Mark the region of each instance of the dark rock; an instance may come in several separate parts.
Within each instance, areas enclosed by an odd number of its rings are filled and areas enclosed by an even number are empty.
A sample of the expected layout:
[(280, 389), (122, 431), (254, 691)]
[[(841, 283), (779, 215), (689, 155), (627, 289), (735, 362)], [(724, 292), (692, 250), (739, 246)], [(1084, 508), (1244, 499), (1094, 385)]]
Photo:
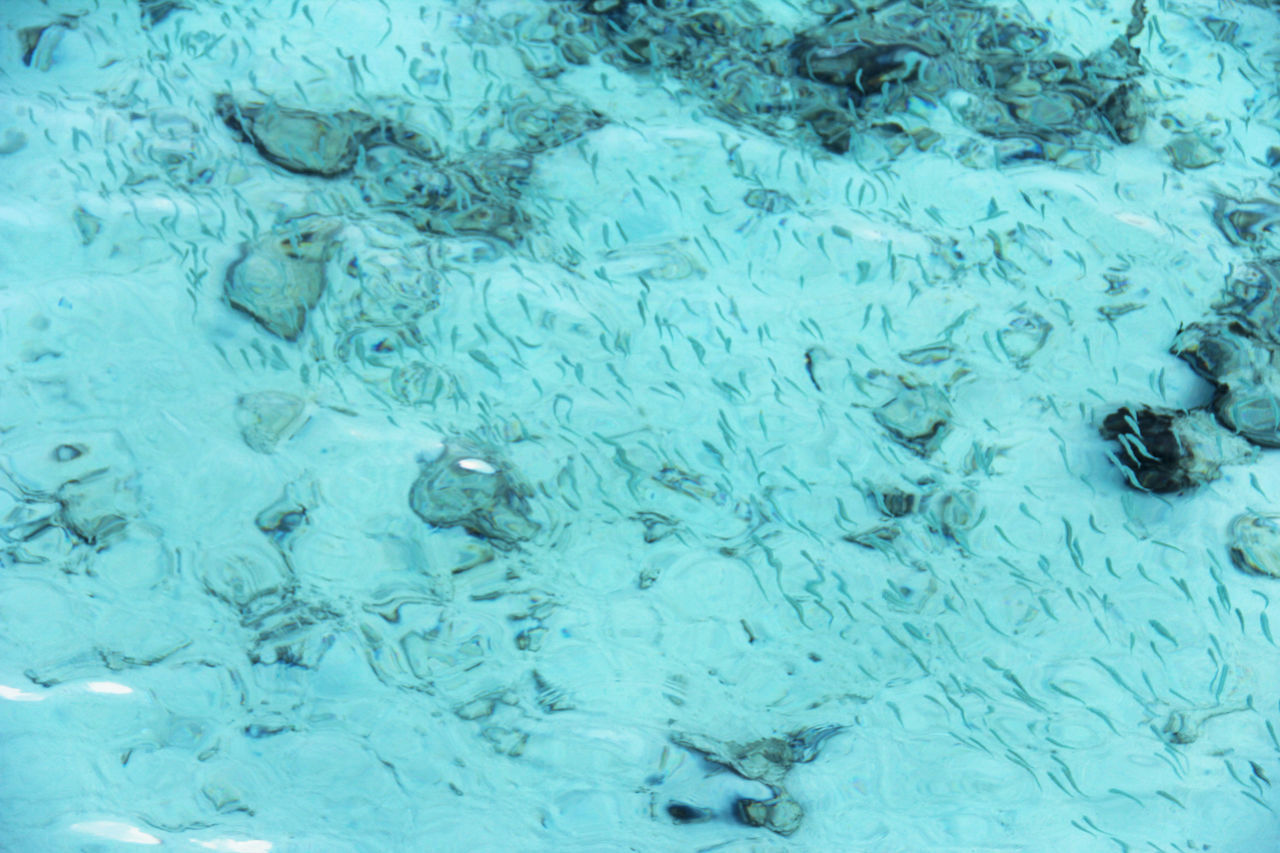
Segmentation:
[(568, 105), (552, 106), (535, 104), (527, 102), (516, 102), (505, 108), (505, 115), (508, 128), (518, 139), (520, 150), (533, 155), (563, 145), (605, 125), (607, 121), (604, 115), (594, 110), (576, 108)]
[(1280, 222), (1280, 205), (1269, 199), (1242, 200), (1220, 195), (1213, 210), (1213, 221), (1227, 240), (1234, 245), (1241, 246), (1266, 248), (1270, 234)]
[(191, 7), (181, 0), (138, 0), (145, 26), (152, 27), (162, 22), (174, 12), (189, 10)]
[(76, 27), (78, 16), (64, 15), (55, 22), (46, 25), (23, 28), (17, 31), (22, 52), (22, 61), (25, 66), (46, 72), (51, 67), (53, 60), (53, 52), (68, 31)]
[(1109, 453), (1113, 462), (1124, 471), (1130, 484), (1139, 490), (1160, 493), (1178, 493), (1218, 478), (1222, 464), (1246, 461), (1254, 455), (1246, 443), (1219, 428), (1207, 412), (1160, 410), (1144, 407), (1135, 412), (1125, 406), (1107, 416), (1100, 430), (1103, 437), (1116, 441), (1123, 448), (1119, 454)]
[(669, 802), (665, 809), (675, 823), (680, 825), (709, 822), (713, 817), (712, 810), (697, 807), (677, 802)]
[(1197, 375), (1211, 382), (1216, 383), (1232, 374), (1257, 368), (1256, 357), (1258, 347), (1249, 341), (1247, 329), (1238, 322), (1224, 323), (1194, 323), (1179, 330), (1169, 351), (1187, 363)]
[(1263, 577), (1280, 578), (1280, 514), (1245, 513), (1234, 519), (1230, 529), (1229, 553), (1233, 564), (1243, 572)]
[(872, 495), (878, 509), (889, 517), (898, 518), (908, 515), (915, 511), (919, 503), (920, 495), (894, 489), (890, 489)]
[(929, 385), (918, 385), (908, 380), (900, 380), (902, 388), (898, 394), (875, 411), (874, 417), (896, 441), (920, 455), (927, 457), (938, 447), (950, 428), (951, 407), (946, 395), (936, 387)]

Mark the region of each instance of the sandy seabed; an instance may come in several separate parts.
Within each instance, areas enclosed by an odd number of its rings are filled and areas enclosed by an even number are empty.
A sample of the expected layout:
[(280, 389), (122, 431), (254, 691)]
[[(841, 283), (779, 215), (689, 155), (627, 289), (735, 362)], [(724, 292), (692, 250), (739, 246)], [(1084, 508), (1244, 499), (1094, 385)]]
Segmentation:
[[(1267, 614), (1276, 580), (1238, 572), (1228, 557), (1228, 525), (1243, 510), (1275, 511), (1280, 458), (1263, 450), (1190, 493), (1162, 497), (1130, 489), (1097, 429), (1118, 406), (1203, 407), (1212, 389), (1167, 351), (1179, 327), (1210, 315), (1228, 273), (1267, 248), (1233, 244), (1211, 216), (1218, 198), (1269, 199), (1277, 104), (1275, 11), (1248, 5), (1168, 2), (1152, 8), (1138, 37), (1149, 118), (1136, 143), (1095, 142), (1077, 160), (998, 162), (958, 116), (966, 95), (911, 102), (903, 116), (938, 133), (936, 144), (825, 150), (800, 127), (777, 135), (729, 122), (673, 74), (638, 73), (598, 56), (543, 74), (535, 25), (554, 3), (189, 2), (149, 21), (134, 2), (7, 2), (0, 21), (0, 850), (447, 851), (1272, 851), (1280, 844), (1280, 668)], [(445, 177), (493, 203), (508, 232), (409, 220), (351, 175), (298, 174), (237, 137), (217, 108), (220, 93), (242, 104), (375, 116), (416, 132)], [(1110, 43), (1130, 15), (1126, 5), (1036, 2), (1008, 9), (1051, 30), (1056, 50), (1082, 56)], [(253, 254), (315, 299), (250, 312), (236, 306), (230, 272)], [(583, 126), (510, 158), (508, 146), (558, 106)], [(793, 30), (819, 20), (811, 9), (761, 1), (760, 15)], [(1211, 163), (1178, 170), (1166, 146), (1195, 133)], [(784, 833), (742, 819), (782, 801), (802, 809)], [(326, 242), (304, 263), (296, 234), (314, 224)]]

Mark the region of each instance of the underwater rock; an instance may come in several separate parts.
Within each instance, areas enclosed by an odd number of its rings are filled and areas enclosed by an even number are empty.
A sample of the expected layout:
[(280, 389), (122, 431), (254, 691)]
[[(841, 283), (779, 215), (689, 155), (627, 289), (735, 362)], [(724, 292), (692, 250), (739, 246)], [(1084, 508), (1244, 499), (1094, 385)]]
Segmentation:
[[(799, 124), (810, 127), (826, 150), (844, 154), (872, 127), (891, 133), (896, 123), (881, 121), (887, 115), (904, 113), (911, 100), (931, 104), (948, 91), (965, 90), (973, 103), (964, 118), (975, 130), (997, 140), (1028, 138), (1054, 143), (1023, 148), (1027, 156), (1056, 160), (1072, 155), (1073, 140), (1107, 134), (1123, 143), (1138, 140), (1147, 113), (1141, 92), (1132, 79), (1144, 72), (1132, 41), (1143, 29), (1146, 9), (1141, 0), (1134, 4), (1124, 34), (1106, 48), (1084, 58), (1049, 52), (1051, 30), (1010, 19), (1010, 13), (979, 5), (913, 2), (869, 3), (856, 8), (833, 3), (823, 22), (792, 35), (751, 4), (728, 4), (712, 9), (701, 3), (600, 1), (559, 3), (555, 32), (577, 46), (593, 40), (600, 56), (623, 69), (671, 74), (729, 121), (784, 136)], [(911, 137), (922, 150), (937, 142), (937, 132), (910, 134), (899, 123), (897, 133)]]
[(817, 757), (821, 748), (828, 739), (845, 729), (841, 725), (823, 725), (800, 730), (784, 737), (770, 737), (744, 744), (720, 741), (699, 734), (677, 734), (671, 740), (678, 746), (699, 753), (711, 761), (730, 769), (743, 778), (761, 782), (772, 787), (779, 786), (794, 764), (813, 762)]
[(810, 79), (846, 88), (855, 99), (869, 93), (875, 93), (891, 82), (907, 83), (916, 79), (919, 69), (932, 58), (909, 44), (844, 43), (830, 46), (813, 45), (810, 37), (799, 40), (794, 49), (796, 73)]
[(1146, 105), (1139, 85), (1132, 81), (1123, 84), (1110, 93), (1099, 105), (1098, 110), (1116, 140), (1125, 144), (1132, 144), (1140, 138), (1146, 119)]
[(380, 125), (378, 121), (363, 113), (348, 111), (325, 114), (308, 110), (283, 107), (273, 102), (262, 104), (239, 104), (228, 94), (217, 95), (215, 110), (224, 123), (245, 141), (253, 144), (264, 158), (292, 172), (330, 177), (344, 173), (354, 167), (361, 145)]
[(1170, 744), (1183, 745), (1194, 743), (1200, 736), (1199, 728), (1189, 716), (1181, 712), (1175, 711), (1169, 714), (1159, 734)]
[(746, 193), (743, 200), (747, 206), (768, 214), (785, 212), (794, 209), (796, 203), (790, 196), (777, 190), (762, 188), (755, 188)]
[(1182, 170), (1191, 170), (1204, 168), (1221, 161), (1221, 154), (1197, 133), (1179, 133), (1164, 148), (1175, 168)]
[(517, 243), (529, 219), (518, 207), (519, 187), (532, 171), (532, 164), (527, 155), (489, 155), (465, 164), (434, 162), (408, 152), (397, 146), (384, 145), (371, 148), (360, 159), (355, 175), (366, 203), (407, 218), (419, 230), (449, 236), (464, 234), (489, 234), (512, 244)]
[(1193, 323), (1179, 330), (1169, 351), (1188, 364), (1197, 375), (1215, 384), (1234, 374), (1255, 371), (1265, 367), (1267, 359), (1260, 362), (1261, 347), (1248, 339), (1248, 330), (1238, 322), (1224, 323)]
[[(677, 530), (680, 524), (675, 520), (656, 512), (644, 511), (634, 515), (633, 519), (641, 522), (644, 527), (643, 540), (650, 544), (663, 540)], [(646, 586), (642, 580), (642, 588)]]
[(176, 11), (189, 11), (191, 7), (181, 0), (138, 0), (145, 27), (152, 27), (164, 21), (170, 15)]
[(19, 44), (22, 50), (22, 64), (43, 71), (48, 71), (53, 63), (53, 53), (68, 31), (76, 28), (78, 16), (64, 15), (55, 22), (46, 25), (23, 28), (18, 31)]
[(400, 217), (385, 217), (377, 223), (363, 222), (345, 229), (339, 261), (346, 278), (337, 277), (330, 283), (330, 312), (342, 316), (342, 325), (379, 327), (385, 329), (407, 329), (425, 314), (438, 308), (442, 277), (436, 268), (439, 261), (429, 253), (426, 239)]
[(129, 521), (139, 512), (138, 498), (129, 478), (112, 474), (108, 469), (64, 483), (57, 491), (56, 498), (60, 506), (58, 522), (81, 542), (101, 547), (120, 537)]
[(682, 825), (708, 822), (713, 819), (713, 812), (709, 809), (692, 806), (677, 802), (669, 802), (665, 809), (675, 824)]
[(917, 385), (909, 380), (899, 379), (903, 389), (894, 397), (875, 411), (874, 416), (878, 423), (887, 430), (897, 442), (926, 458), (937, 448), (949, 430), (952, 412), (949, 400), (943, 392), (931, 385)]
[(436, 527), (461, 527), (471, 534), (484, 538), (498, 548), (509, 549), (537, 533), (541, 526), (530, 518), (528, 499), (533, 493), (532, 489), (516, 480), (501, 465), (486, 458), (484, 454), (463, 446), (447, 447), (434, 460), (420, 459), (421, 473), (412, 486), (409, 497), (410, 506), (423, 521)]
[(880, 490), (870, 489), (867, 493), (876, 509), (885, 515), (894, 518), (900, 518), (911, 514), (918, 508), (921, 502), (921, 495), (913, 492), (908, 492), (894, 488), (887, 488)]
[(894, 545), (902, 534), (901, 528), (896, 525), (884, 524), (866, 530), (844, 535), (843, 540), (871, 550), (876, 550), (886, 554), (893, 554)]
[(742, 823), (750, 826), (766, 828), (779, 835), (788, 836), (798, 830), (804, 815), (802, 807), (786, 791), (781, 791), (769, 800), (760, 801), (743, 798), (735, 802), (735, 814)]
[(86, 210), (82, 205), (73, 210), (72, 218), (81, 237), (81, 244), (87, 246), (91, 244), (101, 231), (103, 219)]
[(1280, 579), (1280, 514), (1270, 513), (1247, 513), (1234, 518), (1229, 531), (1229, 554), (1234, 565), (1245, 573)]
[(1247, 379), (1238, 376), (1228, 379), (1222, 386), (1214, 401), (1214, 410), (1221, 424), (1256, 445), (1271, 448), (1280, 447), (1280, 376), (1273, 372), (1263, 375), (1256, 375)]
[(1263, 447), (1280, 447), (1280, 353), (1276, 348), (1254, 338), (1239, 321), (1225, 323), (1192, 324), (1179, 332), (1170, 351), (1188, 363), (1197, 374), (1218, 385), (1212, 408), (1222, 425), (1253, 443)]
[(230, 305), (254, 317), (263, 328), (288, 341), (296, 341), (304, 328), (308, 311), (316, 305), (325, 288), (325, 267), (338, 225), (308, 218), (288, 222), (286, 227), (242, 248), (242, 256), (228, 268), (224, 288)]
[(806, 113), (803, 117), (807, 125), (818, 137), (823, 148), (835, 154), (846, 154), (852, 146), (855, 129), (855, 121), (852, 116), (842, 111), (831, 109), (821, 109)]
[[(136, 478), (137, 466), (122, 438), (116, 433), (58, 435), (41, 425), (29, 438), (8, 429), (2, 448), (4, 455), (0, 465), (0, 506), (8, 510), (0, 516), (0, 543), (32, 543), (41, 550), (50, 549), (49, 558), (65, 559), (67, 546), (72, 543), (89, 545), (100, 551), (124, 538), (132, 521), (142, 513)], [(45, 561), (24, 550), (0, 549), (0, 554), (27, 554), (33, 563)], [(60, 528), (67, 536), (46, 538), (46, 532)]]
[(292, 594), (296, 587), (296, 581), (291, 570), (279, 554), (264, 548), (244, 548), (233, 550), (214, 549), (202, 553), (195, 572), (206, 593), (234, 609), (242, 617), (249, 618), (262, 609), (254, 603), (267, 597), (276, 598)]
[(764, 738), (745, 745), (719, 741), (702, 735), (690, 734), (674, 735), (671, 740), (677, 745), (700, 754), (709, 761), (726, 767), (745, 779), (762, 782), (773, 792), (771, 798), (763, 801), (741, 798), (735, 802), (735, 816), (744, 824), (766, 828), (780, 835), (790, 835), (798, 829), (803, 818), (803, 808), (782, 788), (782, 781), (794, 764), (813, 762), (827, 739), (843, 730), (844, 726), (826, 725), (801, 730), (785, 737)]
[(1025, 368), (1031, 358), (1044, 347), (1053, 328), (1051, 323), (1037, 313), (1023, 310), (1003, 328), (996, 333), (997, 342), (1008, 359), (1017, 367)]
[(307, 504), (315, 505), (320, 500), (314, 483), (304, 486), (299, 483), (291, 483), (286, 488), (281, 497), (260, 512), (255, 518), (255, 526), (278, 547), (284, 547), (292, 535), (309, 522)]
[(13, 154), (21, 150), (27, 143), (27, 138), (25, 134), (13, 128), (5, 129), (4, 135), (0, 138), (0, 156)]
[(963, 545), (964, 534), (974, 529), (985, 517), (985, 512), (978, 507), (976, 494), (968, 489), (947, 491), (935, 496), (931, 496), (928, 501), (928, 517), (931, 527), (940, 534)]
[(209, 153), (207, 136), (198, 123), (179, 110), (157, 110), (146, 115), (138, 114), (134, 116), (135, 120), (146, 119), (147, 128), (137, 131), (137, 143), (129, 149), (132, 162), (126, 161), (127, 177), (125, 183), (131, 186), (153, 179), (159, 178), (190, 186), (205, 185), (212, 181), (218, 164)]
[(525, 100), (511, 103), (505, 106), (503, 110), (507, 129), (519, 142), (518, 149), (532, 155), (563, 145), (609, 123), (604, 115), (594, 110), (565, 105), (553, 106), (537, 104)]
[(304, 423), (306, 404), (302, 398), (282, 392), (265, 391), (242, 395), (237, 399), (235, 416), (245, 443), (249, 448), (260, 453), (271, 454), (282, 440), (288, 437)]
[(282, 664), (303, 668), (315, 668), (336, 639), (332, 632), (313, 629), (333, 622), (340, 615), (326, 606), (289, 597), (275, 601), (266, 598), (262, 603), (267, 606), (266, 611), (244, 620), (241, 626), (254, 632), (253, 643), (248, 651), (248, 658), (252, 664)]
[(1237, 321), (1244, 327), (1246, 335), (1271, 346), (1280, 345), (1280, 259), (1267, 258), (1245, 264), (1229, 276), (1225, 284), (1223, 298), (1212, 306), (1219, 314)]
[(1135, 412), (1126, 406), (1106, 416), (1100, 434), (1121, 444), (1121, 454), (1108, 453), (1112, 460), (1125, 474), (1130, 484), (1139, 490), (1160, 493), (1178, 493), (1217, 479), (1222, 465), (1246, 462), (1257, 454), (1244, 440), (1222, 429), (1207, 412), (1163, 410), (1144, 407)]
[(1269, 236), (1280, 220), (1280, 205), (1268, 199), (1241, 200), (1225, 196), (1218, 196), (1212, 215), (1215, 224), (1227, 240), (1234, 245), (1263, 248), (1267, 246)]
[(391, 373), (388, 384), (391, 395), (397, 400), (409, 406), (432, 405), (440, 395), (453, 380), (433, 366), (421, 361), (412, 361), (394, 368)]

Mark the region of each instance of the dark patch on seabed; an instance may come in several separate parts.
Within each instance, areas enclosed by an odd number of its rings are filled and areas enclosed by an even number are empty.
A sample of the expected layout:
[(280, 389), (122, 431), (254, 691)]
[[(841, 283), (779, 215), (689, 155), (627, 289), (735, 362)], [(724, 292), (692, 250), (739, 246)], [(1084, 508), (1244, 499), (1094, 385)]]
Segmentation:
[(794, 34), (770, 25), (748, 4), (732, 5), (685, 0), (646, 3), (642, 0), (559, 0), (559, 56), (568, 64), (583, 64), (598, 53), (623, 69), (675, 76), (728, 121), (777, 134), (788, 124), (808, 127), (826, 149), (843, 154), (855, 146), (859, 134), (874, 133), (900, 147), (930, 148), (939, 135), (925, 124), (904, 125), (901, 116), (913, 98), (931, 102), (957, 89), (971, 96), (962, 114), (968, 126), (993, 140), (996, 162), (1036, 159), (1059, 160), (1097, 146), (1099, 136), (1130, 144), (1139, 138), (1147, 114), (1140, 87), (1134, 81), (1143, 73), (1135, 38), (1142, 32), (1146, 14), (1144, 0), (1135, 0), (1126, 29), (1104, 50), (1080, 59), (1050, 50), (1050, 31), (983, 4), (926, 0), (853, 6), (829, 13), (821, 24)]

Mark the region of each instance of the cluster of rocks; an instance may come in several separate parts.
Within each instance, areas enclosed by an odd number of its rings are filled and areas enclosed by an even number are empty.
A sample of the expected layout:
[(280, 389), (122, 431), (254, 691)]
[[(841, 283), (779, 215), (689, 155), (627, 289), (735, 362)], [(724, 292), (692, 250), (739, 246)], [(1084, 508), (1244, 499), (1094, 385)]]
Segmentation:
[(241, 102), (224, 93), (216, 99), (215, 112), (240, 139), (253, 145), (264, 159), (293, 173), (331, 178), (353, 177), (362, 199), (373, 208), (402, 216), (420, 231), (439, 235), (480, 234), (494, 237), (515, 245), (531, 222), (519, 205), (522, 188), (531, 174), (535, 155), (604, 125), (603, 115), (565, 105), (536, 105), (521, 100), (508, 106), (503, 113), (511, 144), (509, 150), (484, 150), (462, 157), (450, 156), (437, 142), (399, 122), (350, 110), (326, 112), (284, 106), (275, 102)]
[(1191, 411), (1123, 408), (1105, 418), (1102, 434), (1120, 443), (1123, 451), (1119, 460), (1136, 486), (1154, 492), (1179, 492), (1216, 478), (1222, 465), (1249, 460), (1253, 455), (1249, 447), (1280, 448), (1280, 297), (1276, 294), (1280, 277), (1280, 260), (1263, 259), (1248, 263), (1228, 277), (1223, 299), (1214, 305), (1215, 317), (1180, 328), (1170, 350), (1215, 387), (1208, 407)]
[[(781, 737), (768, 737), (744, 744), (722, 741), (696, 733), (675, 734), (672, 740), (676, 745), (700, 755), (709, 762), (729, 770), (743, 779), (762, 783), (769, 788), (771, 796), (766, 799), (737, 798), (733, 806), (733, 815), (736, 820), (749, 826), (765, 828), (780, 835), (789, 836), (800, 827), (804, 814), (803, 807), (786, 791), (783, 782), (794, 765), (815, 761), (825, 741), (844, 730), (841, 726), (827, 725), (809, 728)], [(699, 823), (712, 820), (715, 816), (713, 809), (672, 801), (665, 810), (677, 824)]]
[(119, 434), (105, 433), (59, 443), (37, 438), (28, 444), (11, 440), (0, 473), (7, 494), (18, 498), (0, 522), (0, 553), (18, 562), (44, 562), (57, 559), (70, 547), (81, 544), (99, 552), (127, 537), (142, 508), (137, 482), (138, 472), (132, 456)]
[(1081, 59), (1052, 51), (1049, 31), (980, 3), (913, 0), (856, 5), (827, 15), (818, 25), (796, 33), (772, 24), (750, 4), (681, 0), (560, 0), (540, 30), (523, 36), (552, 42), (564, 64), (584, 64), (596, 53), (622, 68), (668, 74), (702, 97), (721, 117), (774, 134), (806, 125), (829, 151), (846, 153), (860, 134), (873, 133), (905, 145), (927, 148), (939, 139), (937, 132), (906, 115), (912, 99), (935, 105), (951, 91), (967, 93), (960, 111), (964, 123), (995, 142), (997, 158), (1061, 160), (1075, 148), (1098, 145), (1088, 140), (1106, 137), (1125, 144), (1138, 140), (1147, 114), (1137, 77), (1142, 73), (1134, 40), (1146, 22), (1144, 0), (1135, 0), (1126, 29), (1108, 47)]
[[(1257, 458), (1259, 448), (1280, 448), (1280, 272), (1280, 259), (1263, 258), (1245, 264), (1228, 276), (1222, 299), (1214, 305), (1214, 317), (1182, 327), (1169, 350), (1215, 388), (1211, 401), (1204, 408), (1177, 410), (1148, 407), (1122, 408), (1104, 418), (1101, 435), (1115, 441), (1122, 449), (1112, 457), (1134, 488), (1155, 493), (1179, 493), (1219, 478), (1222, 466), (1247, 462)], [(1280, 577), (1280, 515), (1247, 512), (1232, 524), (1230, 553), (1236, 566), (1250, 573)]]
[[(345, 336), (348, 340), (367, 327), (402, 326), (436, 306), (438, 278), (432, 269), (428, 237), (479, 236), (515, 246), (532, 223), (520, 205), (521, 192), (533, 170), (533, 156), (604, 125), (603, 115), (587, 110), (519, 101), (510, 105), (502, 116), (511, 147), (507, 150), (483, 150), (464, 157), (450, 157), (438, 143), (399, 122), (351, 110), (320, 111), (286, 106), (275, 102), (247, 102), (223, 93), (216, 98), (215, 113), (241, 140), (254, 146), (265, 160), (291, 173), (347, 181), (352, 196), (367, 206), (363, 216), (341, 220), (310, 214), (287, 219), (243, 248), (241, 256), (228, 270), (224, 288), (230, 305), (254, 317), (264, 329), (288, 341), (298, 340), (309, 313), (325, 293), (329, 264), (344, 243), (354, 245), (341, 268), (356, 282), (349, 325)], [(385, 313), (389, 305), (397, 309), (395, 318), (369, 318), (370, 309)], [(410, 233), (387, 221), (387, 216), (404, 223)], [(405, 256), (388, 264), (384, 258), (392, 253)]]
[(409, 500), (413, 511), (424, 521), (436, 527), (460, 527), (505, 551), (532, 537), (541, 527), (531, 517), (528, 499), (533, 495), (532, 489), (518, 479), (506, 464), (494, 460), (494, 454), (459, 445), (446, 447), (434, 459), (422, 459), (420, 475), (412, 486)]

